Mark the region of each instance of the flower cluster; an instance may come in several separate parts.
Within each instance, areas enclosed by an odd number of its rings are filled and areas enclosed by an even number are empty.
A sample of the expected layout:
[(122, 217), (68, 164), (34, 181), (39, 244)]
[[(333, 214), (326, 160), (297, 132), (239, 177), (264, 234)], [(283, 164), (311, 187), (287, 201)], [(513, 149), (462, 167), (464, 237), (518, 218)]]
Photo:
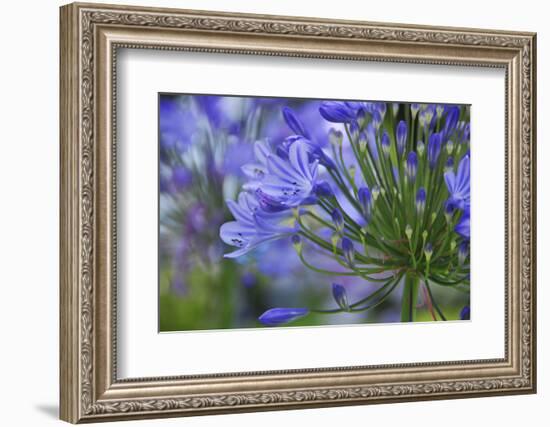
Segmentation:
[[(325, 138), (307, 127), (296, 112), (287, 107), (281, 108), (281, 113), (291, 133), (272, 143), (264, 138), (254, 144), (254, 159), (242, 167), (246, 180), (236, 201), (228, 200), (226, 204), (235, 219), (220, 226), (220, 237), (227, 244), (238, 249), (226, 254), (227, 258), (239, 257), (268, 241), (290, 237), (301, 263), (308, 268), (327, 275), (356, 277), (379, 285), (375, 291), (358, 301), (351, 301), (344, 286), (333, 282), (332, 293), (337, 308), (326, 309), (277, 307), (264, 312), (258, 319), (265, 325), (280, 325), (307, 315), (312, 311), (323, 313), (366, 311), (383, 303), (400, 283), (403, 287), (401, 321), (415, 321), (417, 300), (421, 290), (434, 320), (447, 318), (434, 297), (433, 285), (463, 289), (469, 286), (470, 190), (470, 131), (468, 106), (451, 105), (325, 101), (318, 108), (319, 120), (332, 125)], [(315, 266), (308, 257), (306, 247), (331, 257), (337, 267)]]

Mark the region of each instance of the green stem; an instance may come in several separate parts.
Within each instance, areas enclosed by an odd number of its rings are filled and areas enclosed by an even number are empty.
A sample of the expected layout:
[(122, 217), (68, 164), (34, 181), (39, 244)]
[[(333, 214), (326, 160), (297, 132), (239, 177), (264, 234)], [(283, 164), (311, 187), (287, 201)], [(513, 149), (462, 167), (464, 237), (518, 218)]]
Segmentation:
[(403, 289), (402, 304), (401, 313), (401, 322), (414, 322), (416, 319), (416, 309), (419, 286), (419, 279), (416, 274), (411, 272), (406, 272), (405, 279)]

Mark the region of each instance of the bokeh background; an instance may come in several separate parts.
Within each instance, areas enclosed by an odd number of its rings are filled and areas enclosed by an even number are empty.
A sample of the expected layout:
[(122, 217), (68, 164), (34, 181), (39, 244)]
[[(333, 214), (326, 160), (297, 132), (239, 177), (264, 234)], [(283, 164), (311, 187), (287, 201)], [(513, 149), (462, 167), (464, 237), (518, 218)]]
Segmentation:
[[(172, 331), (264, 327), (256, 318), (271, 307), (309, 307), (324, 309), (336, 308), (330, 285), (335, 282), (345, 285), (350, 300), (359, 300), (377, 288), (360, 278), (327, 276), (308, 270), (301, 264), (289, 238), (262, 245), (245, 256), (234, 259), (224, 259), (223, 254), (234, 249), (225, 245), (219, 238), (219, 226), (233, 218), (225, 205), (225, 199), (235, 200), (244, 179), (240, 166), (253, 160), (253, 145), (256, 140), (268, 138), (274, 145), (292, 133), (283, 119), (282, 108), (289, 105), (319, 141), (327, 141), (330, 124), (318, 114), (322, 100), (174, 94), (162, 93), (159, 97), (159, 324), (161, 332)], [(375, 309), (360, 313), (313, 314), (293, 322), (290, 326), (400, 322), (400, 304), (401, 292), (399, 287), (391, 297)], [(444, 293), (444, 312), (448, 320), (457, 320), (462, 306), (469, 304), (469, 294), (436, 287), (432, 290), (436, 298)], [(418, 321), (431, 321), (428, 310), (420, 308), (417, 315)], [(422, 306), (422, 294), (418, 303)]]

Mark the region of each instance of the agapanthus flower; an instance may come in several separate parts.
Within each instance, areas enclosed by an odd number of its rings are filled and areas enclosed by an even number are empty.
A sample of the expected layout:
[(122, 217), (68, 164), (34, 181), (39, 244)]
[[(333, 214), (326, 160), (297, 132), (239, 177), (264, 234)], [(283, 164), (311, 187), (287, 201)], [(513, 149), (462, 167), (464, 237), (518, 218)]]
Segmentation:
[[(461, 139), (466, 127), (459, 119), (468, 120), (469, 113), (466, 107), (437, 104), (410, 105), (410, 113), (393, 104), (356, 101), (322, 101), (319, 108), (319, 117), (326, 122), (339, 123), (324, 133), (331, 144), (326, 150), (311, 136), (313, 127), (301, 121), (299, 115), (289, 108), (282, 109), (282, 115), (291, 134), (276, 141), (273, 145), (258, 143), (259, 156), (246, 168), (248, 181), (242, 187), (252, 202), (247, 199), (242, 212), (237, 207), (240, 203), (228, 204), (236, 220), (222, 228), (226, 242), (241, 248), (236, 252), (246, 253), (261, 239), (279, 239), (289, 235), (303, 265), (320, 274), (336, 275), (340, 273), (358, 279), (384, 283), (379, 288), (391, 292), (406, 275), (406, 283), (423, 281), (427, 284), (443, 284), (445, 271), (450, 275), (449, 280), (461, 280), (469, 284), (469, 259), (465, 252), (470, 236), (469, 161), (469, 143), (462, 146)], [(353, 298), (342, 284), (333, 283), (331, 292), (339, 308), (327, 311), (362, 311), (378, 304), (350, 303)], [(293, 320), (297, 310), (308, 310), (320, 313), (327, 310), (277, 308), (269, 310), (259, 318), (264, 324), (277, 325)], [(415, 311), (416, 307), (402, 305), (402, 319), (414, 319), (404, 311)], [(322, 256), (327, 262), (317, 267), (311, 257)], [(389, 107), (392, 111), (388, 120), (384, 120)], [(446, 147), (445, 158), (441, 158), (441, 149)], [(385, 294), (376, 295), (383, 299)]]

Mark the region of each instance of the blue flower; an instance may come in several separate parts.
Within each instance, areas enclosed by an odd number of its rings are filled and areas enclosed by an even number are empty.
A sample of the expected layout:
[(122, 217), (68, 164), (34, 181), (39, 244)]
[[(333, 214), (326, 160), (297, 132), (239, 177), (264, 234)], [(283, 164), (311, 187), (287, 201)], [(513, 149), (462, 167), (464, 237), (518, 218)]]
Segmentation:
[(470, 159), (469, 155), (465, 155), (459, 163), (456, 173), (452, 171), (445, 172), (444, 177), (449, 194), (448, 203), (457, 209), (464, 210), (469, 208), (470, 204)]
[(290, 322), (302, 317), (306, 316), (309, 312), (308, 308), (272, 308), (263, 313), (258, 319), (262, 323), (267, 326), (276, 326)]
[(398, 123), (396, 130), (396, 136), (397, 150), (400, 157), (403, 153), (405, 149), (407, 138), (408, 131), (406, 122), (402, 120)]
[(346, 103), (338, 101), (323, 101), (319, 110), (319, 111), (323, 118), (330, 122), (339, 123), (348, 123), (357, 118), (357, 113), (355, 109), (349, 107)]
[(275, 155), (268, 155), (267, 162), (268, 173), (259, 184), (259, 188), (262, 194), (289, 208), (298, 206), (311, 196), (317, 181), (318, 161), (310, 162), (306, 146), (302, 141), (297, 141), (290, 146), (288, 160), (286, 161)]
[(430, 136), (428, 142), (428, 149), (427, 147), (429, 166), (433, 169), (438, 161), (441, 150), (442, 139), (440, 133), (435, 133)]
[(245, 254), (260, 244), (269, 241), (290, 235), (297, 231), (296, 225), (292, 226), (280, 225), (291, 219), (292, 215), (291, 211), (286, 211), (274, 213), (268, 213), (261, 210), (259, 202), (250, 194), (243, 192), (239, 194), (238, 203), (231, 200), (226, 202), (229, 209), (236, 220), (225, 223), (220, 227), (220, 237), (226, 244), (240, 248), (238, 250), (224, 255), (227, 258), (234, 258)]
[(342, 310), (349, 311), (350, 309), (348, 298), (346, 290), (342, 285), (336, 283), (332, 283), (332, 293), (335, 300), (338, 305)]
[(292, 145), (299, 142), (304, 146), (311, 160), (318, 160), (320, 164), (328, 168), (333, 168), (335, 167), (334, 163), (324, 152), (321, 146), (315, 141), (299, 135), (295, 135), (286, 138), (279, 146), (277, 153), (282, 159), (288, 159)]
[(289, 127), (296, 135), (300, 135), (306, 137), (307, 139), (311, 139), (309, 132), (305, 128), (302, 123), (298, 118), (293, 110), (289, 107), (285, 107), (281, 110), (285, 121)]
[(255, 162), (244, 164), (241, 169), (244, 175), (251, 179), (245, 186), (244, 189), (248, 191), (253, 191), (257, 189), (260, 182), (268, 172), (267, 167), (267, 159), (272, 153), (272, 149), (266, 141), (257, 141), (254, 145), (254, 150)]
[(458, 223), (455, 227), (455, 233), (456, 231), (459, 235), (468, 240), (470, 239), (470, 212), (468, 208), (462, 215)]

